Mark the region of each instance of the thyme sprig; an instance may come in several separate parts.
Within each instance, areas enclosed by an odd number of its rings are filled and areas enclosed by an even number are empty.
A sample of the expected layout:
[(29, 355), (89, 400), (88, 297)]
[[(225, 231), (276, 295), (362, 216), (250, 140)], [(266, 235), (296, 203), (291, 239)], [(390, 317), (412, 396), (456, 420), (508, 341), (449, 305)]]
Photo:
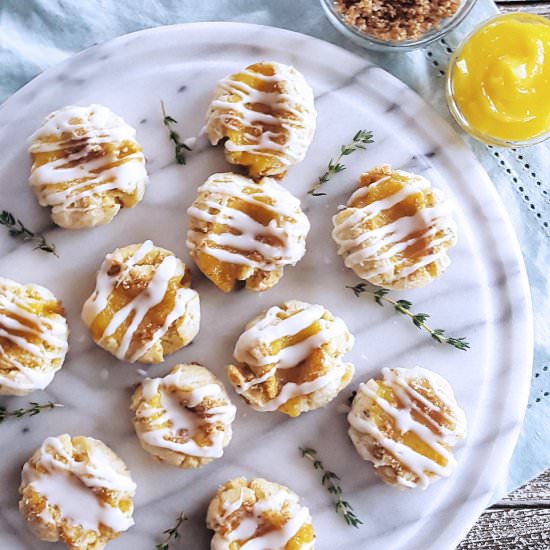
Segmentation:
[(184, 150), (191, 151), (191, 148), (181, 141), (180, 135), (172, 128), (172, 124), (177, 124), (177, 120), (172, 117), (166, 113), (164, 101), (161, 100), (161, 110), (163, 118), (163, 122), (164, 126), (168, 129), (169, 133), (169, 139), (174, 143), (175, 149), (175, 158), (177, 163), (185, 166), (186, 162), (185, 154)]
[(354, 136), (351, 143), (341, 146), (340, 151), (336, 158), (330, 160), (327, 169), (324, 174), (320, 176), (318, 180), (307, 193), (313, 196), (323, 196), (327, 193), (317, 191), (321, 186), (327, 182), (336, 174), (345, 170), (347, 168), (341, 162), (342, 158), (349, 155), (358, 150), (362, 149), (366, 149), (366, 146), (374, 142), (372, 131), (363, 130), (359, 130)]
[(7, 228), (10, 236), (16, 238), (20, 238), (24, 241), (32, 242), (36, 243), (34, 249), (38, 249), (53, 254), (57, 257), (59, 257), (54, 244), (47, 241), (44, 235), (32, 231), (24, 226), (23, 222), (8, 211), (2, 210), (0, 214), (0, 224)]
[(171, 540), (176, 540), (180, 538), (179, 528), (180, 528), (184, 521), (188, 519), (185, 513), (181, 512), (178, 516), (176, 522), (174, 526), (162, 532), (166, 535), (164, 542), (160, 543), (155, 546), (155, 550), (169, 550), (169, 545)]
[(439, 343), (451, 345), (457, 349), (465, 351), (469, 349), (470, 345), (465, 337), (458, 338), (446, 336), (444, 329), (433, 329), (426, 324), (426, 322), (430, 315), (426, 313), (414, 313), (411, 310), (413, 304), (409, 301), (404, 299), (394, 300), (386, 295), (390, 292), (386, 289), (377, 289), (371, 288), (365, 283), (360, 283), (354, 286), (345, 286), (353, 291), (356, 297), (366, 292), (371, 294), (378, 305), (382, 306), (386, 303), (391, 304), (396, 311), (409, 317), (414, 325), (419, 329), (423, 329), (430, 334), (433, 339)]
[(44, 404), (40, 404), (36, 402), (29, 402), (29, 408), (21, 408), (9, 411), (4, 406), (0, 406), (0, 423), (4, 422), (8, 417), (21, 418), (27, 416), (34, 416), (47, 409), (51, 409), (64, 406), (62, 404), (56, 403), (50, 401), (50, 402)]
[(350, 503), (343, 499), (341, 486), (339, 485), (340, 477), (332, 471), (326, 470), (322, 462), (317, 455), (317, 451), (311, 448), (299, 447), (300, 452), (302, 457), (307, 459), (312, 463), (315, 470), (322, 472), (321, 483), (332, 496), (336, 513), (341, 514), (348, 525), (357, 528), (363, 523), (356, 515)]

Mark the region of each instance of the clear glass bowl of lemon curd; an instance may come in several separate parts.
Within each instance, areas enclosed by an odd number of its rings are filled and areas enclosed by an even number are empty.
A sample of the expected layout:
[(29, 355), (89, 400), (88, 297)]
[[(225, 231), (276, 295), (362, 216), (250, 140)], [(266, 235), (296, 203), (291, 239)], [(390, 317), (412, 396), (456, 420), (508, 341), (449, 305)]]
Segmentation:
[(543, 17), (524, 12), (497, 16), (483, 23), (468, 36), (456, 50), (449, 66), (446, 90), (449, 108), (457, 123), (467, 132), (485, 143), (505, 147), (518, 147), (532, 145), (550, 138), (550, 21)]

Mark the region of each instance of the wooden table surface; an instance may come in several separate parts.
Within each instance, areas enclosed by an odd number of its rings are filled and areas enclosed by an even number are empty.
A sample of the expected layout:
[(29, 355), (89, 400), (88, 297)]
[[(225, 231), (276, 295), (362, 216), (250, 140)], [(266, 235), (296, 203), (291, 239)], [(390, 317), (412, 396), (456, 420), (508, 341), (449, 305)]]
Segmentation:
[(539, 14), (550, 18), (550, 1), (536, 1), (514, 0), (498, 0), (496, 3), (502, 12), (508, 12), (521, 11)]
[(545, 473), (510, 494), (484, 512), (462, 543), (458, 546), (457, 550), (550, 550), (550, 469)]
[[(545, 473), (515, 491), (485, 511), (462, 543), (458, 546), (457, 550), (480, 550), (484, 549), (499, 550), (550, 550), (550, 469)], [(550, 17), (550, 1), (501, 0), (496, 2), (502, 12), (524, 11)]]

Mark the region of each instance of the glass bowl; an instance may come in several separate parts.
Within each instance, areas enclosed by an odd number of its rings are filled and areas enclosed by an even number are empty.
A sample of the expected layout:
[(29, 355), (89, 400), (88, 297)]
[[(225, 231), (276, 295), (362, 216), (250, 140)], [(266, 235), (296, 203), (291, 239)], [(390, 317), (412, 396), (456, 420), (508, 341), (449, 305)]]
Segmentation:
[(438, 25), (434, 27), (418, 38), (399, 41), (379, 39), (351, 25), (344, 20), (343, 15), (334, 7), (334, 0), (320, 0), (322, 6), (328, 19), (338, 31), (351, 40), (363, 47), (375, 50), (392, 51), (406, 51), (422, 47), (440, 38), (452, 30), (461, 23), (471, 10), (478, 0), (462, 0), (458, 9), (454, 15), (441, 21)]
[(454, 96), (453, 81), (453, 75), (459, 57), (462, 52), (464, 47), (471, 37), (481, 30), (501, 20), (511, 19), (550, 25), (550, 21), (542, 17), (527, 13), (520, 13), (500, 14), (484, 21), (473, 29), (461, 42), (456, 48), (448, 67), (446, 81), (446, 98), (449, 109), (453, 117), (459, 126), (467, 133), (484, 143), (500, 147), (524, 147), (540, 143), (550, 138), (550, 130), (527, 140), (508, 140), (492, 136), (482, 132), (472, 126), (462, 112)]

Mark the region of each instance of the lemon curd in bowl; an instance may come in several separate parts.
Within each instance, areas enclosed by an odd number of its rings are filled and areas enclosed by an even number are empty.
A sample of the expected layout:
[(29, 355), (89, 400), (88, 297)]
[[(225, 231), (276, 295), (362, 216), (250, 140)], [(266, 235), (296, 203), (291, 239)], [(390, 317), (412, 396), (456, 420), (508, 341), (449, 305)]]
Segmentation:
[(516, 146), (529, 145), (543, 141), (550, 136), (550, 21), (541, 16), (520, 13), (497, 16), (485, 22), (466, 38), (453, 57), (449, 68), (447, 82), (447, 97), (451, 112), (461, 127), (481, 141), (500, 146)]

